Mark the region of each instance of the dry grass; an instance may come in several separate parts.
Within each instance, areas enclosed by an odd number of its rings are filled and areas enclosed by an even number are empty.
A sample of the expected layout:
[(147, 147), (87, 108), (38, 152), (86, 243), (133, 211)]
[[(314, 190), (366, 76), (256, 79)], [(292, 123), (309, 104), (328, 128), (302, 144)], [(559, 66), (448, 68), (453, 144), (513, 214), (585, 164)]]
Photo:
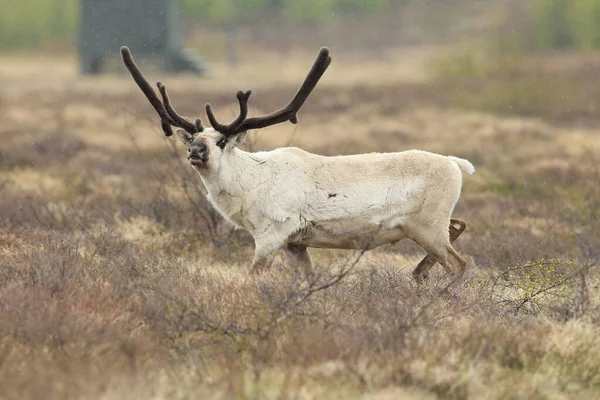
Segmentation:
[[(416, 398), (597, 398), (600, 393), (600, 273), (594, 263), (600, 258), (600, 144), (597, 130), (585, 124), (553, 126), (542, 119), (503, 118), (455, 109), (441, 93), (450, 83), (408, 84), (393, 70), (381, 81), (349, 83), (357, 67), (341, 63), (334, 66), (337, 72), (307, 103), (298, 128), (284, 126), (253, 135), (252, 149), (272, 148), (288, 142), (324, 154), (399, 150), (417, 148), (469, 158), (478, 167), (477, 175), (467, 178), (456, 215), (470, 224), (456, 246), (470, 260), (467, 281), (447, 290), (439, 267), (427, 286), (414, 285), (409, 273), (424, 254), (417, 246), (404, 242), (362, 254), (338, 251), (315, 251), (316, 273), (310, 278), (299, 277), (280, 260), (264, 277), (251, 277), (246, 274), (253, 246), (247, 234), (226, 227), (204, 202), (200, 180), (183, 161), (183, 148), (161, 137), (152, 112), (132, 85), (123, 78), (36, 80), (0, 68), (9, 84), (0, 101), (0, 314), (0, 399), (116, 398)], [(196, 82), (186, 77), (169, 79), (173, 99), (184, 114), (194, 114), (207, 99), (218, 105), (218, 114), (232, 112), (230, 88), (238, 82)], [(269, 85), (258, 83), (257, 106), (265, 111), (286, 101), (297, 73), (283, 76), (281, 84), (255, 62), (237, 78), (270, 75)], [(387, 65), (373, 62), (373, 71), (383, 71)]]

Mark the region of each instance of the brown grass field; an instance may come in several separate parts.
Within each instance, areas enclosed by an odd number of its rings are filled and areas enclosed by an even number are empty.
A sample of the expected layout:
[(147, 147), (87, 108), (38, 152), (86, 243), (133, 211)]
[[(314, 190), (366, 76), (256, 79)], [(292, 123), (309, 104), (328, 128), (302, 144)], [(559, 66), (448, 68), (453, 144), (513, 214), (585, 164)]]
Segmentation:
[[(420, 286), (411, 280), (411, 271), (425, 253), (410, 241), (384, 246), (364, 254), (332, 250), (312, 251), (316, 272), (309, 278), (299, 276), (280, 259), (263, 277), (247, 275), (254, 244), (246, 233), (232, 230), (206, 205), (201, 181), (186, 162), (182, 144), (162, 137), (153, 111), (126, 74), (111, 74), (92, 79), (77, 76), (75, 59), (48, 54), (0, 55), (0, 376), (0, 399), (182, 399), (186, 398), (311, 399), (539, 399), (600, 399), (600, 135), (597, 55), (571, 55), (525, 60), (509, 72), (470, 77), (448, 74), (433, 80), (431, 66), (443, 51), (435, 46), (391, 50), (378, 59), (334, 53), (332, 66), (301, 112), (299, 125), (283, 125), (251, 134), (249, 151), (291, 145), (326, 155), (419, 149), (467, 158), (478, 168), (475, 175), (466, 177), (455, 215), (470, 224), (455, 246), (469, 261), (466, 280), (449, 288), (438, 265), (428, 283)], [(284, 54), (262, 52), (260, 58), (247, 57), (237, 70), (215, 62), (212, 78), (162, 77), (182, 115), (199, 116), (206, 101), (214, 103), (218, 115), (234, 115), (234, 89), (252, 87), (254, 112), (267, 112), (287, 102), (316, 53), (315, 49)]]

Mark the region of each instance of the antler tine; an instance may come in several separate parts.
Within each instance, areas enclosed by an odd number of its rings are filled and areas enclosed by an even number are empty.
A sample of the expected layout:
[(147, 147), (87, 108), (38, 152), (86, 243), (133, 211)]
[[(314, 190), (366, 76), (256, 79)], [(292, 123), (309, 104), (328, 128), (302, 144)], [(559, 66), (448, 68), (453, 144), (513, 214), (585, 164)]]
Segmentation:
[(212, 127), (218, 132), (227, 137), (239, 132), (238, 129), (240, 125), (244, 122), (247, 117), (248, 111), (248, 101), (251, 94), (251, 90), (244, 92), (240, 90), (236, 94), (239, 103), (240, 111), (238, 117), (234, 121), (227, 125), (220, 124), (216, 119), (211, 106), (208, 102), (206, 105), (206, 112)]
[(197, 125), (200, 120), (196, 120), (196, 125), (184, 117), (178, 114), (172, 105), (165, 86), (161, 82), (157, 82), (157, 86), (162, 97), (164, 106), (170, 118), (174, 121), (176, 125), (184, 129), (189, 133), (192, 134), (203, 131), (203, 127), (201, 123)]
[[(318, 82), (330, 64), (332, 60), (329, 54), (329, 50), (325, 47), (320, 50), (319, 54), (301, 87), (300, 88), (288, 106), (291, 109), (297, 113), (316, 86)], [(294, 119), (290, 118), (290, 122), (297, 124), (297, 118), (294, 112)]]
[(204, 130), (204, 126), (203, 126), (201, 121), (198, 117), (198, 119), (196, 119), (195, 124), (197, 132), (203, 132)]
[(166, 136), (171, 136), (173, 133), (170, 125), (178, 126), (169, 115), (165, 109), (163, 104), (158, 97), (149, 83), (144, 77), (136, 64), (128, 47), (124, 46), (120, 48), (123, 61), (138, 86), (161, 118), (161, 126)]
[(265, 116), (249, 118), (245, 120), (238, 127), (234, 133), (237, 133), (252, 129), (258, 129), (284, 122), (289, 121), (295, 124), (298, 122), (297, 115), (296, 115), (317, 84), (320, 79), (329, 66), (332, 60), (329, 54), (329, 48), (322, 47), (311, 69), (300, 88), (290, 103), (285, 107), (279, 110)]
[(173, 135), (173, 131), (171, 125), (167, 122), (166, 121), (161, 119), (161, 127), (165, 135), (165, 136), (169, 137)]

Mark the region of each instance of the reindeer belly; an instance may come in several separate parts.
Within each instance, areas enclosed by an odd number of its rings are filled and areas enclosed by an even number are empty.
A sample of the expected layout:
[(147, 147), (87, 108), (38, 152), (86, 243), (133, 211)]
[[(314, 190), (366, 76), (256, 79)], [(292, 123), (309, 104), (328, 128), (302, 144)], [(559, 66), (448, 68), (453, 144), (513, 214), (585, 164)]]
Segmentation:
[(386, 228), (378, 224), (363, 220), (355, 219), (348, 220), (310, 221), (307, 227), (303, 230), (293, 242), (307, 247), (349, 249), (358, 249), (373, 248), (385, 244), (398, 241), (407, 237), (401, 227)]

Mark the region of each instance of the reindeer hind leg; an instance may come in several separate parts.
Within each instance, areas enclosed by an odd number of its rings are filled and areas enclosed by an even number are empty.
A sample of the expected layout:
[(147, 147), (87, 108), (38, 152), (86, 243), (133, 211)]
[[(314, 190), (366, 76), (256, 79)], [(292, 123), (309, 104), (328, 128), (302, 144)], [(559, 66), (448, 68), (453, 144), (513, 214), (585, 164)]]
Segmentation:
[[(432, 266), (436, 263), (437, 259), (432, 253), (428, 253), (419, 263), (413, 272), (414, 279), (418, 282), (422, 282), (423, 280), (428, 278), (428, 273)], [(449, 240), (452, 244), (465, 230), (467, 225), (465, 221), (453, 218), (450, 220), (449, 231)], [(463, 273), (466, 263), (462, 257), (452, 248), (448, 250), (452, 258), (455, 258), (458, 262)]]

